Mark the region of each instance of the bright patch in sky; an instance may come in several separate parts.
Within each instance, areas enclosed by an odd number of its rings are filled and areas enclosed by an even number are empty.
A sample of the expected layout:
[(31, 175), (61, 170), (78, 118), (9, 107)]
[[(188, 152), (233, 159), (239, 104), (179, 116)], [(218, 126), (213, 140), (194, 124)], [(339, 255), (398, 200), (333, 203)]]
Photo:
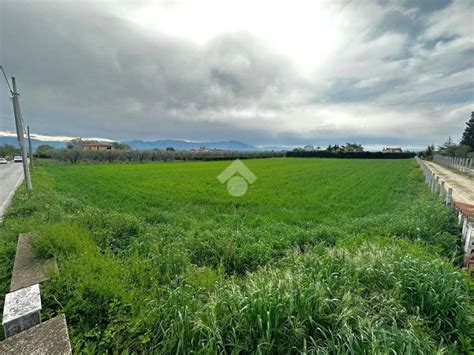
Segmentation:
[(342, 7), (331, 6), (331, 2), (305, 1), (270, 1), (266, 0), (254, 1), (245, 0), (241, 1), (202, 0), (198, 1), (170, 1), (152, 2), (132, 11), (118, 10), (117, 13), (144, 28), (188, 40), (200, 45), (204, 45), (215, 37), (222, 34), (240, 32), (248, 32), (265, 42), (271, 49), (290, 58), (302, 69), (306, 72), (314, 70), (338, 45), (343, 34), (341, 31), (344, 20), (340, 12)]

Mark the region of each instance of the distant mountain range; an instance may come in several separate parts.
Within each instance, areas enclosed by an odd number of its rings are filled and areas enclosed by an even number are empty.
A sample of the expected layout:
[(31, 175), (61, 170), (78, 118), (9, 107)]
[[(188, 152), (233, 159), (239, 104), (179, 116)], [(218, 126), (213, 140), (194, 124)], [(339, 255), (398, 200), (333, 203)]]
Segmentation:
[[(208, 149), (216, 149), (236, 151), (246, 151), (269, 150), (281, 150), (285, 148), (281, 147), (269, 147), (261, 148), (238, 141), (233, 140), (231, 141), (209, 142), (193, 142), (181, 140), (158, 140), (154, 141), (134, 140), (121, 142), (128, 145), (133, 149), (141, 150), (152, 149), (165, 149), (168, 147), (172, 147), (176, 150), (185, 150), (198, 149), (201, 147), (205, 147)], [(66, 142), (62, 141), (55, 141), (32, 139), (32, 145), (35, 150), (39, 145), (49, 145), (55, 148), (66, 148)], [(16, 146), (18, 145), (16, 137), (0, 137), (0, 145), (9, 144)]]
[(168, 147), (172, 147), (177, 150), (185, 150), (198, 149), (201, 147), (205, 147), (208, 149), (217, 149), (238, 151), (242, 151), (259, 150), (257, 147), (244, 143), (237, 141), (208, 142), (192, 142), (181, 140), (159, 140), (153, 141), (134, 140), (130, 141), (125, 141), (121, 143), (127, 144), (133, 148), (141, 150), (146, 149), (165, 149)]
[[(36, 139), (31, 139), (32, 145), (34, 150), (40, 145), (49, 145), (55, 148), (65, 148), (66, 146), (66, 142), (60, 141), (44, 141)], [(0, 145), (9, 144), (18, 147), (18, 142), (16, 137), (0, 137)]]

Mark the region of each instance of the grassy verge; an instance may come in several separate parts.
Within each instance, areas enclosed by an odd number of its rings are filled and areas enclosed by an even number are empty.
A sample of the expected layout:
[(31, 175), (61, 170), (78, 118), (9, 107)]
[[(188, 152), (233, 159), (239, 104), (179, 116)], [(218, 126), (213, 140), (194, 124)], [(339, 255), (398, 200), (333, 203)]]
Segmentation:
[(129, 165), (45, 166), (34, 171), (35, 191), (29, 200), (20, 189), (0, 231), (0, 260), (2, 293), (7, 290), (17, 233), (34, 230), (37, 234), (33, 249), (40, 256), (56, 256), (61, 271), (42, 287), (45, 317), (66, 312), (75, 351), (91, 352), (122, 350), (186, 353), (193, 352), (255, 352), (266, 353), (321, 352), (388, 353), (467, 352), (471, 346), (469, 285), (466, 277), (456, 266), (459, 262), (458, 228), (452, 212), (427, 191), (414, 164), (408, 161), (385, 162), (277, 159), (247, 162), (260, 180), (243, 199), (233, 200), (215, 178), (226, 162)]

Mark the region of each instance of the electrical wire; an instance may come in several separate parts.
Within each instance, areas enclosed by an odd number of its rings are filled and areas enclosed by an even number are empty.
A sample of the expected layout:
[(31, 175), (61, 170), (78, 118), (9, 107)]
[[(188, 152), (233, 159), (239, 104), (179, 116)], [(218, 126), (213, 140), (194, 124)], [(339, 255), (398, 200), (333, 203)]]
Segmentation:
[(3, 66), (0, 65), (0, 68), (3, 73), (3, 75), (6, 81), (11, 94), (13, 95), (13, 92), (11, 88), (10, 84), (8, 80), (5, 72)]

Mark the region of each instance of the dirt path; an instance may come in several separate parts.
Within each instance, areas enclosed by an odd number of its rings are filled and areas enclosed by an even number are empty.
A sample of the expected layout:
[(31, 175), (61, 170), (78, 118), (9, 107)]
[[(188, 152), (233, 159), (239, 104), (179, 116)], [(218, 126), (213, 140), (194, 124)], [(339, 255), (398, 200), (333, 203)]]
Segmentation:
[(441, 181), (445, 181), (445, 186), (453, 188), (453, 198), (455, 202), (460, 202), (469, 204), (474, 205), (474, 179), (456, 173), (437, 164), (430, 162), (425, 161), (425, 162), (432, 172), (439, 176)]

